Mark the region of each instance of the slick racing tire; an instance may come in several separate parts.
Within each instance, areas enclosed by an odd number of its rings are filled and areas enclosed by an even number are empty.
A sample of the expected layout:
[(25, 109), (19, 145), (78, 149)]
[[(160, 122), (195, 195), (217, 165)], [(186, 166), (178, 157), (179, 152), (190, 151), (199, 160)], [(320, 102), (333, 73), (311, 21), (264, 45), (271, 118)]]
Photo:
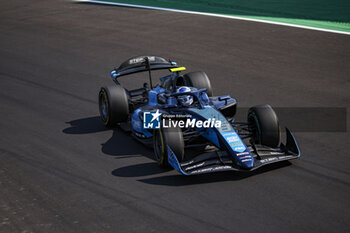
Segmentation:
[(101, 87), (98, 98), (99, 102), (99, 107), (100, 115), (101, 119), (106, 127), (113, 127), (122, 122), (126, 121), (128, 117), (129, 113), (129, 107), (128, 100), (125, 89), (120, 86), (113, 86)]
[(168, 159), (168, 145), (170, 148), (174, 153), (179, 163), (183, 162), (184, 154), (184, 143), (183, 134), (181, 129), (177, 127), (173, 127), (175, 128), (164, 128), (157, 130), (154, 131), (154, 135), (153, 139), (155, 159), (161, 167), (167, 167), (169, 166)]
[(270, 105), (264, 104), (266, 105), (261, 105), (255, 106), (250, 108), (248, 112), (248, 121), (250, 129), (253, 135), (252, 138), (254, 143), (264, 145), (270, 147), (275, 148), (279, 146), (281, 140), (281, 136), (279, 122), (277, 116), (275, 112)]
[(213, 92), (211, 84), (209, 79), (206, 73), (201, 71), (196, 71), (198, 72), (191, 72), (184, 75), (185, 79), (189, 82), (190, 86), (200, 89), (206, 88), (207, 90), (207, 94), (209, 97), (213, 96)]

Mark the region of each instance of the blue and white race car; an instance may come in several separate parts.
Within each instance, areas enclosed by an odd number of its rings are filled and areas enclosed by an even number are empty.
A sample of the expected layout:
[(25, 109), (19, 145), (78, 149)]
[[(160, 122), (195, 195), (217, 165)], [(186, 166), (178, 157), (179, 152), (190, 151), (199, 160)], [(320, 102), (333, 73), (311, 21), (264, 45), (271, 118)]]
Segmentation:
[[(248, 112), (247, 122), (236, 122), (234, 117), (236, 112), (237, 104), (236, 100), (229, 95), (221, 96), (213, 96), (213, 92), (209, 78), (204, 72), (192, 72), (181, 75), (180, 72), (186, 70), (185, 66), (180, 68), (176, 63), (157, 56), (140, 56), (129, 59), (111, 72), (111, 76), (116, 85), (102, 87), (99, 93), (99, 107), (101, 119), (106, 127), (118, 127), (130, 133), (141, 142), (154, 148), (155, 159), (160, 166), (171, 166), (183, 175), (190, 175), (230, 170), (241, 171), (251, 171), (267, 164), (299, 158), (300, 151), (296, 141), (290, 130), (286, 127), (286, 143), (281, 143), (281, 132), (277, 116), (270, 105), (262, 105), (251, 107)], [(133, 90), (124, 89), (118, 80), (121, 76), (130, 75), (139, 72), (149, 72), (149, 83), (144, 83), (143, 87)], [(167, 76), (160, 78), (160, 83), (152, 85), (151, 70), (168, 69), (171, 73)]]

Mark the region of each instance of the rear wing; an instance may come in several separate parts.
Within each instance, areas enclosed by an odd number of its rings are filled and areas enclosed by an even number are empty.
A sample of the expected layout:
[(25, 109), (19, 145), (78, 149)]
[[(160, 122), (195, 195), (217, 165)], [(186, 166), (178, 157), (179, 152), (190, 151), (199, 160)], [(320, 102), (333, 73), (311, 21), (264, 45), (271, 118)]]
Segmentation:
[(112, 70), (110, 74), (114, 82), (118, 85), (119, 85), (119, 83), (116, 79), (122, 76), (140, 72), (147, 71), (149, 72), (149, 78), (151, 90), (153, 87), (152, 83), (151, 70), (170, 69), (176, 68), (178, 67), (176, 62), (167, 61), (166, 59), (160, 57), (152, 56), (137, 56), (139, 57), (134, 57), (129, 59), (124, 62), (116, 69)]
[(111, 77), (114, 79), (127, 75), (140, 72), (153, 70), (177, 68), (178, 67), (176, 62), (172, 62), (160, 57), (154, 56), (137, 56), (139, 57), (134, 57), (127, 60), (121, 64), (118, 68), (114, 69), (111, 73)]

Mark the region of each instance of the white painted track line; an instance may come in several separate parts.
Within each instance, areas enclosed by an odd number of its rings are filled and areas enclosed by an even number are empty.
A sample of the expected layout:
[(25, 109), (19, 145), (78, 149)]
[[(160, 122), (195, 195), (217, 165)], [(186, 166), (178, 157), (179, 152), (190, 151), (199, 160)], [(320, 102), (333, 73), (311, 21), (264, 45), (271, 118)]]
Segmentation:
[(79, 2), (95, 3), (98, 4), (111, 5), (129, 7), (148, 9), (157, 10), (168, 11), (172, 12), (183, 13), (201, 15), (218, 17), (225, 18), (241, 20), (257, 22), (271, 24), (279, 25), (298, 28), (327, 32), (334, 33), (349, 35), (350, 35), (350, 32), (347, 32), (327, 29), (312, 27), (293, 24), (264, 20), (247, 18), (243, 17), (226, 15), (200, 12), (183, 10), (168, 8), (157, 7), (141, 5), (129, 4), (104, 1), (88, 0), (74, 0), (72, 1)]

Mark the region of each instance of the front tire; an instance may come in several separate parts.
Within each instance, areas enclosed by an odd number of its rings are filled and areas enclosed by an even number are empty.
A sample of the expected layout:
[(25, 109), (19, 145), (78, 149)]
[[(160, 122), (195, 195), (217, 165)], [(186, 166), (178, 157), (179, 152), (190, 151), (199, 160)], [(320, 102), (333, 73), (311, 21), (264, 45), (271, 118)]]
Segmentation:
[(168, 159), (168, 145), (174, 153), (177, 158), (180, 164), (183, 161), (184, 157), (184, 142), (182, 130), (180, 128), (176, 127), (177, 128), (164, 128), (157, 130), (154, 131), (153, 140), (154, 146), (154, 150), (155, 158), (159, 165), (159, 166), (163, 167), (167, 167), (169, 166)]
[(206, 88), (207, 90), (207, 94), (209, 97), (213, 96), (213, 92), (211, 84), (209, 79), (206, 73), (201, 71), (196, 71), (198, 72), (191, 72), (184, 75), (185, 79), (189, 82), (190, 86), (200, 89)]
[(279, 122), (277, 116), (275, 112), (270, 105), (264, 104), (266, 105), (261, 105), (255, 106), (249, 109), (248, 114), (248, 121), (250, 129), (253, 134), (252, 139), (254, 144), (259, 144), (274, 148), (279, 146), (281, 139), (280, 129)]
[(99, 97), (99, 105), (100, 117), (106, 127), (113, 127), (122, 122), (126, 121), (128, 117), (129, 113), (129, 108), (128, 99), (126, 94), (125, 89), (120, 86), (108, 86), (100, 88)]

